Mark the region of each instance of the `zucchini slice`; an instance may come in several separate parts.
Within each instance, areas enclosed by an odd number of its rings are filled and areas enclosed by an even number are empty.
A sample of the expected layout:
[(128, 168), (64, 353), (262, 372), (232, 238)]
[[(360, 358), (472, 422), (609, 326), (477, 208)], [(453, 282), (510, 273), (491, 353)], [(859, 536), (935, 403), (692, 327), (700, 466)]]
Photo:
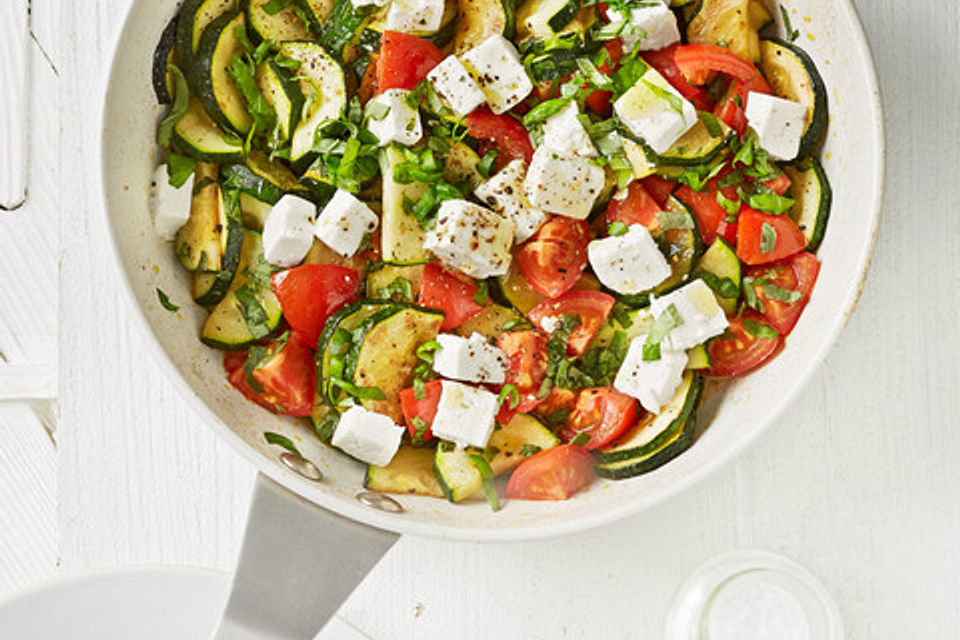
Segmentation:
[(171, 87), (171, 80), (168, 73), (168, 64), (174, 59), (177, 28), (179, 13), (172, 18), (163, 31), (153, 54), (152, 81), (155, 94), (160, 105), (165, 105), (172, 102), (173, 94)]
[(688, 359), (686, 369), (691, 370), (701, 370), (710, 369), (712, 362), (708, 350), (704, 344), (700, 344), (687, 351)]
[(416, 202), (427, 192), (429, 184), (415, 182), (403, 184), (394, 180), (394, 169), (405, 161), (403, 151), (394, 145), (390, 145), (380, 152), (380, 164), (383, 184), (382, 189), (381, 248), (383, 260), (398, 264), (416, 264), (428, 261), (431, 256), (423, 247), (426, 232), (414, 216), (403, 207), (404, 198)]
[(474, 333), (478, 333), (489, 339), (494, 339), (505, 331), (504, 325), (509, 322), (522, 320), (523, 316), (514, 309), (492, 303), (476, 315), (452, 331), (462, 337), (469, 337)]
[[(730, 143), (735, 136), (735, 132), (722, 122), (718, 120), (721, 132), (719, 136), (712, 135), (703, 121), (699, 120), (690, 130), (674, 143), (672, 147), (662, 154), (658, 154), (640, 138), (633, 138), (642, 148), (648, 164), (656, 166), (695, 166), (713, 163), (721, 154), (726, 152)], [(634, 137), (628, 132), (622, 132), (627, 138)], [(639, 164), (631, 159), (631, 165)]]
[(403, 443), (388, 465), (382, 467), (368, 464), (364, 481), (364, 487), (369, 490), (388, 493), (421, 495), (442, 498), (444, 494), (433, 470), (434, 448), (415, 447)]
[(283, 192), (274, 184), (253, 172), (253, 170), (245, 164), (228, 164), (222, 168), (221, 173), (224, 184), (237, 189), (242, 193), (264, 203), (273, 205), (283, 196)]
[(271, 15), (264, 7), (272, 0), (241, 0), (241, 8), (247, 16), (247, 31), (254, 44), (267, 40), (278, 43), (294, 40), (310, 40), (310, 35), (307, 27), (297, 14), (295, 8), (290, 5)]
[(294, 4), (302, 16), (306, 19), (308, 27), (316, 34), (320, 34), (324, 25), (330, 16), (334, 6), (334, 0), (294, 0)]
[(582, 7), (578, 0), (526, 0), (519, 9), (516, 16), (516, 42), (523, 43), (530, 40), (548, 40), (560, 35), (575, 34), (582, 40), (583, 36), (596, 20), (596, 13), (592, 6)]
[(244, 51), (243, 45), (237, 35), (237, 29), (243, 29), (245, 22), (244, 14), (235, 9), (222, 15), (208, 25), (201, 36), (190, 75), (194, 92), (200, 100), (209, 115), (224, 130), (245, 134), (252, 126), (252, 118), (247, 109), (245, 100), (228, 71), (232, 64), (232, 57), (242, 55)]
[(750, 0), (748, 7), (748, 19), (750, 27), (754, 30), (760, 32), (775, 22), (772, 15), (765, 5), (763, 0)]
[(812, 154), (826, 130), (828, 122), (828, 99), (825, 85), (812, 59), (800, 48), (792, 44), (776, 39), (768, 39), (760, 43), (761, 58), (758, 65), (777, 96), (804, 104), (807, 108), (806, 122), (798, 156), (802, 158)]
[(295, 168), (305, 169), (311, 163), (316, 155), (312, 150), (315, 131), (324, 121), (337, 119), (343, 114), (347, 101), (344, 73), (341, 67), (319, 44), (308, 42), (286, 42), (279, 47), (279, 53), (300, 63), (297, 74), (301, 91), (310, 106), (294, 130), (291, 146), (291, 161)]
[(395, 265), (384, 263), (380, 267), (368, 272), (366, 278), (366, 293), (368, 297), (378, 299), (388, 298), (386, 290), (392, 284), (401, 279), (409, 283), (412, 296), (411, 302), (415, 301), (418, 297), (423, 279), (424, 265)]
[(177, 22), (176, 43), (177, 56), (185, 72), (193, 66), (194, 60), (194, 55), (198, 48), (201, 37), (207, 26), (219, 17), (236, 8), (236, 0), (186, 0), (180, 9)]
[(672, 272), (670, 277), (649, 292), (656, 295), (661, 295), (675, 288), (688, 281), (691, 277), (695, 266), (702, 251), (702, 243), (699, 232), (696, 226), (696, 218), (685, 204), (671, 194), (665, 206), (665, 210), (671, 212), (686, 213), (694, 224), (692, 229), (671, 229), (665, 231), (656, 238), (667, 260)]
[(331, 176), (322, 158), (317, 158), (315, 162), (301, 175), (300, 182), (306, 189), (308, 193), (308, 197), (319, 205), (324, 204), (332, 198), (337, 188), (333, 176)]
[[(612, 317), (600, 328), (590, 344), (590, 348), (605, 347), (611, 343), (616, 332), (620, 331), (624, 333), (627, 344), (635, 338), (648, 334), (654, 323), (654, 319), (648, 308), (627, 310), (627, 316), (630, 321), (629, 326), (623, 326), (616, 318)], [(710, 358), (704, 345), (699, 345), (687, 351), (688, 359), (687, 369), (705, 369), (710, 367)]]
[(299, 121), (302, 113), (304, 102), (304, 97), (299, 85), (288, 71), (282, 67), (271, 57), (259, 64), (254, 75), (257, 85), (264, 98), (275, 110), (279, 124), (280, 137), (282, 141), (289, 140)]
[(261, 233), (267, 217), (272, 209), (272, 205), (247, 194), (241, 192), (239, 199), (242, 223), (245, 227)]
[(346, 351), (349, 347), (349, 338), (344, 341), (342, 338), (334, 339), (339, 329), (351, 336), (353, 331), (367, 318), (384, 309), (391, 307), (393, 303), (381, 300), (363, 300), (348, 306), (335, 313), (328, 319), (318, 340), (317, 349), (317, 371), (318, 390), (325, 402), (331, 405), (336, 405), (337, 400), (328, 381), (334, 376), (342, 379), (344, 374)]
[(832, 204), (832, 190), (826, 174), (819, 162), (811, 156), (793, 164), (782, 167), (792, 181), (790, 196), (797, 201), (790, 213), (791, 218), (798, 224), (808, 241), (806, 249), (811, 252), (816, 251), (822, 241)]
[(453, 52), (459, 55), (475, 47), (492, 35), (501, 34), (508, 38), (512, 36), (514, 29), (514, 0), (457, 0), (457, 17), (455, 21), (453, 39)]
[(226, 295), (233, 281), (239, 265), (244, 233), (239, 206), (239, 198), (224, 198), (225, 206), (229, 209), (226, 214), (226, 224), (222, 231), (223, 238), (222, 242), (223, 250), (220, 263), (220, 270), (216, 272), (207, 272), (197, 271), (192, 274), (191, 287), (191, 292), (195, 301), (200, 305), (207, 306), (218, 304)]
[(221, 258), (224, 248), (222, 243), (227, 235), (221, 232), (227, 227), (227, 218), (222, 194), (217, 181), (218, 169), (217, 165), (206, 163), (198, 163), (195, 172), (195, 186), (191, 201), (190, 215), (186, 223), (178, 232), (174, 244), (177, 255), (182, 265), (189, 271), (203, 271), (216, 272), (221, 270)]
[[(552, 448), (560, 443), (559, 439), (536, 418), (527, 414), (516, 414), (508, 424), (495, 429), (488, 443), (487, 452), (493, 452), (492, 459), (487, 460), (495, 476), (514, 469), (525, 459), (522, 453), (525, 447), (536, 447), (540, 450)], [(484, 454), (483, 450), (472, 448), (449, 448), (449, 442), (447, 448), (442, 444), (437, 448), (434, 460), (434, 470), (445, 497), (452, 502), (461, 502), (482, 493), (482, 478), (469, 457), (470, 453)]]
[(174, 128), (172, 136), (178, 147), (186, 154), (200, 161), (224, 163), (241, 160), (243, 153), (241, 141), (225, 135), (209, 116), (196, 98), (191, 96), (186, 111)]
[(739, 56), (756, 62), (760, 62), (760, 45), (758, 31), (752, 24), (750, 6), (752, 0), (703, 0), (687, 27), (687, 39), (692, 44), (705, 44), (724, 45)]
[(259, 266), (264, 263), (261, 234), (248, 230), (244, 232), (237, 272), (226, 296), (212, 311), (202, 328), (201, 341), (208, 346), (223, 350), (240, 350), (269, 335), (279, 326), (282, 316), (280, 304), (273, 292), (268, 280), (260, 272)]
[[(701, 276), (703, 272), (707, 272), (719, 279), (728, 278), (738, 287), (738, 293), (741, 283), (741, 263), (734, 250), (721, 238), (717, 238), (702, 256), (694, 272), (694, 276)], [(722, 297), (715, 292), (718, 302), (728, 315), (736, 311), (739, 296), (731, 298)]]

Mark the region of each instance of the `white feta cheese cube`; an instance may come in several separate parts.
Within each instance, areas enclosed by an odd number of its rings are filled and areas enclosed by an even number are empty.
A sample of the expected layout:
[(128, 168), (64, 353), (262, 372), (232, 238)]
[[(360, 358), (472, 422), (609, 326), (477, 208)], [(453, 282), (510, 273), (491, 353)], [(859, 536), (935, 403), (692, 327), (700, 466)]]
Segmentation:
[(496, 114), (504, 113), (522, 101), (529, 94), (533, 87), (514, 45), (502, 35), (496, 34), (486, 39), (479, 45), (463, 54), (461, 58), (464, 66), (469, 70), (484, 93), (491, 110)]
[(535, 152), (525, 180), (525, 194), (532, 205), (545, 211), (577, 219), (587, 218), (605, 183), (604, 170), (584, 158), (576, 156), (567, 156), (541, 145)]
[(643, 138), (650, 147), (658, 154), (664, 153), (699, 121), (695, 107), (687, 100), (655, 69), (650, 68), (630, 89), (614, 102), (614, 111), (630, 132)]
[(576, 101), (571, 101), (565, 108), (550, 117), (544, 122), (542, 145), (548, 148), (562, 153), (573, 154), (589, 157), (594, 157), (598, 155), (597, 150), (583, 125), (578, 118), (580, 112)]
[(441, 334), (436, 338), (441, 348), (434, 352), (433, 370), (445, 378), (485, 384), (501, 384), (505, 382), (507, 358), (502, 350), (490, 344), (484, 336), (474, 332), (469, 339), (450, 334)]
[(440, 205), (434, 228), (427, 232), (423, 246), (434, 254), (445, 264), (474, 278), (480, 279), (507, 274), (511, 259), (511, 249), (515, 232), (513, 222), (494, 212), (467, 200), (446, 200)]
[(620, 35), (625, 53), (631, 53), (636, 46), (642, 51), (658, 50), (680, 41), (681, 36), (675, 15), (663, 0), (647, 0), (644, 4), (633, 8), (624, 7), (625, 13), (612, 8), (608, 12), (611, 24), (619, 24), (626, 23)]
[(312, 245), (314, 219), (316, 215), (316, 207), (313, 202), (297, 196), (288, 194), (283, 196), (271, 209), (264, 223), (262, 238), (265, 258), (269, 263), (283, 267), (291, 267), (301, 263)]
[(173, 240), (179, 230), (187, 221), (190, 215), (193, 186), (194, 180), (192, 175), (180, 188), (172, 186), (169, 181), (167, 165), (160, 165), (155, 171), (151, 182), (150, 199), (150, 205), (156, 233), (165, 240)]
[[(416, 144), (422, 138), (422, 127), (419, 111), (407, 104), (406, 97), (410, 92), (402, 89), (389, 89), (374, 97), (368, 102), (366, 109), (367, 118), (366, 123), (367, 129), (378, 138), (381, 147), (393, 142), (408, 146)], [(385, 108), (386, 113), (377, 113)], [(372, 105), (383, 105), (378, 107)]]
[(346, 190), (338, 189), (334, 196), (327, 203), (316, 222), (313, 232), (316, 237), (336, 253), (345, 257), (351, 257), (360, 249), (366, 235), (372, 233), (379, 225), (379, 218), (368, 206)]
[(350, 0), (353, 7), (357, 9), (364, 9), (370, 7), (381, 7), (385, 6), (391, 0)]
[(612, 236), (591, 241), (588, 246), (589, 261), (597, 277), (605, 286), (621, 294), (634, 294), (649, 290), (667, 279), (672, 273), (670, 266), (646, 226), (635, 224), (629, 227), (627, 233), (619, 236)]
[(515, 242), (519, 244), (530, 238), (547, 220), (547, 214), (531, 205), (524, 193), (524, 182), (526, 174), (526, 163), (520, 159), (511, 161), (493, 176), (478, 186), (473, 193), (476, 197), (495, 211), (513, 222), (515, 226)]
[(427, 78), (433, 85), (437, 92), (457, 115), (465, 116), (485, 102), (485, 94), (471, 74), (456, 56), (451, 54), (432, 70), (428, 73)]
[(766, 150), (772, 159), (783, 161), (791, 161), (798, 155), (806, 121), (807, 108), (800, 103), (757, 92), (749, 92), (747, 99), (745, 112), (750, 128), (757, 133), (761, 147)]
[(392, 0), (386, 16), (386, 30), (425, 35), (434, 33), (440, 28), (444, 11), (444, 0)]
[(461, 446), (470, 446), (485, 448), (494, 429), (495, 417), (499, 410), (499, 403), (496, 395), (483, 389), (472, 387), (461, 383), (444, 380), (442, 384), (442, 390), (435, 417), (431, 425), (431, 429), (434, 435), (441, 439), (451, 441)]
[(378, 466), (388, 465), (399, 448), (405, 428), (395, 424), (388, 416), (371, 411), (359, 406), (353, 406), (342, 414), (331, 440), (332, 445), (339, 448), (350, 455), (366, 463)]
[(713, 292), (700, 278), (664, 296), (655, 298), (651, 301), (650, 310), (654, 317), (660, 317), (672, 303), (683, 322), (669, 332), (662, 344), (673, 350), (684, 350), (692, 348), (725, 331), (728, 326), (728, 321)]
[(663, 406), (670, 402), (682, 381), (682, 377), (689, 358), (685, 351), (672, 350), (661, 345), (660, 359), (653, 361), (643, 361), (643, 349), (647, 336), (642, 334), (631, 341), (627, 353), (614, 381), (614, 386), (618, 391), (637, 399), (646, 410), (658, 415)]

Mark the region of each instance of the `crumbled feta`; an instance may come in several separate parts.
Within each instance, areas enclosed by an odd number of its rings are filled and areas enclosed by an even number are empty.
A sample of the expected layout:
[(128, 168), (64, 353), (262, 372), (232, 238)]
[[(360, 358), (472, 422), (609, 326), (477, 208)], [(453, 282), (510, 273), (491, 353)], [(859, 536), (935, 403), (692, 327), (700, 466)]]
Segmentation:
[(672, 303), (682, 319), (682, 324), (672, 329), (662, 343), (673, 350), (683, 350), (692, 348), (725, 331), (728, 326), (728, 321), (713, 292), (700, 278), (664, 296), (655, 298), (651, 301), (650, 310), (655, 317), (659, 317)]
[(433, 85), (437, 92), (457, 115), (465, 116), (485, 102), (485, 94), (468, 70), (456, 56), (451, 54), (427, 74), (427, 78)]
[(598, 155), (596, 148), (583, 125), (578, 118), (580, 112), (576, 101), (571, 101), (565, 108), (550, 117), (544, 122), (542, 145), (550, 149), (563, 153), (574, 154), (587, 157), (594, 157)]
[(486, 390), (469, 386), (461, 383), (443, 380), (440, 398), (431, 428), (434, 435), (441, 439), (451, 441), (461, 446), (486, 447), (495, 425), (495, 417), (499, 410), (499, 403), (496, 395)]
[(445, 264), (474, 278), (481, 279), (506, 274), (511, 260), (511, 249), (515, 232), (513, 222), (494, 212), (467, 200), (444, 200), (438, 211), (434, 228), (427, 232), (423, 246), (434, 254)]
[(577, 219), (587, 218), (605, 183), (605, 175), (603, 170), (586, 159), (578, 156), (566, 156), (541, 145), (535, 152), (525, 180), (525, 195), (533, 206), (549, 212)]
[(316, 215), (316, 207), (313, 202), (297, 196), (288, 194), (283, 196), (271, 209), (264, 223), (262, 238), (265, 258), (269, 263), (283, 267), (291, 267), (301, 263), (312, 245), (314, 219)]
[(378, 466), (388, 465), (399, 448), (405, 428), (395, 424), (388, 416), (368, 410), (359, 406), (353, 406), (342, 414), (331, 440), (332, 445), (366, 463)]
[(695, 107), (687, 100), (655, 69), (649, 68), (628, 91), (615, 101), (613, 109), (629, 131), (645, 140), (656, 153), (664, 153), (699, 121)]
[(658, 50), (680, 41), (681, 36), (675, 15), (663, 0), (647, 0), (644, 4), (634, 7), (625, 7), (628, 16), (612, 7), (608, 12), (610, 23), (615, 25), (626, 22), (620, 35), (623, 45), (624, 53), (631, 53), (636, 46), (642, 51)]
[(374, 231), (379, 223), (379, 218), (368, 206), (346, 190), (338, 189), (321, 212), (314, 228), (314, 235), (335, 252), (345, 257), (353, 256), (361, 247), (366, 236)]
[(489, 343), (483, 335), (474, 332), (469, 339), (450, 334), (441, 334), (436, 338), (441, 348), (434, 352), (433, 370), (443, 377), (462, 381), (487, 384), (501, 384), (505, 381), (507, 358), (503, 351)]
[(498, 172), (475, 189), (474, 194), (477, 198), (494, 210), (513, 222), (515, 226), (514, 240), (519, 244), (530, 238), (548, 218), (543, 211), (532, 206), (526, 197), (524, 191), (524, 181), (526, 174), (526, 163), (520, 159), (511, 161)]
[(489, 37), (476, 47), (463, 54), (461, 58), (464, 66), (469, 70), (484, 93), (491, 110), (496, 114), (504, 113), (519, 103), (529, 94), (533, 87), (514, 45), (502, 35), (496, 34)]
[(445, 5), (444, 0), (393, 0), (387, 11), (385, 26), (387, 30), (423, 35), (435, 33), (441, 26)]
[(745, 113), (750, 127), (757, 133), (761, 147), (766, 150), (772, 159), (791, 162), (798, 155), (806, 122), (807, 108), (800, 103), (757, 92), (750, 92), (747, 97)]
[[(410, 92), (402, 89), (389, 89), (369, 100), (366, 109), (367, 116), (366, 123), (367, 129), (378, 138), (380, 146), (385, 146), (393, 141), (402, 145), (409, 146), (416, 144), (422, 138), (422, 128), (419, 111), (411, 107), (405, 99)], [(378, 119), (373, 117), (375, 109), (372, 105), (382, 105), (388, 110)]]
[(169, 184), (167, 165), (160, 165), (155, 171), (151, 182), (150, 203), (156, 233), (165, 240), (173, 240), (179, 230), (187, 221), (190, 215), (193, 186), (194, 180), (192, 175), (179, 189)]
[(591, 241), (588, 246), (589, 261), (598, 279), (607, 287), (621, 294), (634, 294), (649, 290), (662, 282), (671, 275), (671, 268), (646, 226), (635, 224), (629, 227), (627, 233), (619, 236), (612, 236)]
[(660, 413), (662, 407), (671, 401), (681, 383), (683, 374), (688, 361), (688, 356), (685, 351), (670, 349), (661, 344), (660, 359), (652, 361), (643, 361), (643, 349), (647, 336), (642, 334), (631, 341), (627, 353), (614, 381), (614, 386), (618, 391), (637, 399), (646, 410), (656, 414)]

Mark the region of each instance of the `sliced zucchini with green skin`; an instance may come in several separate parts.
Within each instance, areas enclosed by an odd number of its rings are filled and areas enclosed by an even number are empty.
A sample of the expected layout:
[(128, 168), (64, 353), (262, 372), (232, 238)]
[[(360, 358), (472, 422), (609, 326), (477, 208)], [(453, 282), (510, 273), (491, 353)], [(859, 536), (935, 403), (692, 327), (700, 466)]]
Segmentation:
[(792, 182), (790, 195), (796, 202), (790, 213), (791, 218), (798, 224), (808, 241), (806, 250), (813, 252), (818, 248), (822, 241), (832, 205), (832, 190), (825, 171), (817, 160), (811, 156), (793, 164), (782, 167)]
[(692, 371), (686, 371), (673, 399), (656, 414), (648, 413), (613, 444), (593, 453), (599, 467), (615, 464), (630, 463), (643, 461), (672, 441), (678, 432), (681, 432), (694, 414), (701, 399), (703, 383), (702, 376)]
[(760, 61), (760, 47), (758, 31), (752, 24), (750, 8), (751, 0), (702, 0), (701, 4), (689, 22), (686, 30), (688, 42), (692, 44), (701, 44), (724, 45), (739, 56), (756, 62)]
[(504, 325), (510, 322), (522, 320), (523, 316), (514, 309), (492, 303), (463, 324), (452, 331), (457, 334), (466, 337), (478, 333), (489, 339), (493, 339), (505, 332)]
[[(494, 475), (498, 475), (516, 468), (525, 458), (522, 453), (525, 448), (549, 449), (560, 444), (559, 439), (536, 418), (527, 414), (516, 414), (508, 424), (495, 429), (488, 443), (487, 451), (496, 453), (488, 461)], [(482, 478), (469, 457), (471, 453), (483, 455), (483, 450), (472, 448), (461, 449), (457, 448), (444, 450), (444, 445), (437, 448), (434, 460), (434, 470), (445, 497), (452, 502), (461, 502), (482, 493)]]
[(152, 79), (153, 88), (159, 104), (163, 105), (170, 104), (173, 98), (168, 75), (168, 65), (174, 57), (178, 19), (179, 13), (172, 18), (163, 31), (153, 54)]
[(396, 265), (385, 263), (378, 268), (368, 272), (366, 279), (366, 293), (368, 297), (381, 299), (387, 297), (385, 290), (398, 280), (402, 279), (409, 283), (412, 296), (411, 302), (416, 300), (419, 294), (423, 278), (424, 265)]
[(202, 330), (201, 341), (208, 346), (224, 350), (240, 350), (267, 336), (278, 327), (282, 319), (281, 306), (268, 282), (264, 287), (260, 281), (264, 276), (256, 273), (258, 266), (264, 262), (262, 240), (259, 233), (247, 230), (244, 234), (237, 273), (225, 298), (213, 309)]
[(257, 67), (255, 77), (258, 88), (266, 100), (276, 112), (279, 125), (280, 139), (284, 141), (289, 140), (299, 121), (303, 110), (304, 97), (299, 85), (288, 70), (280, 65), (271, 57), (262, 62)]
[(690, 279), (698, 259), (702, 251), (702, 243), (699, 232), (696, 226), (696, 218), (685, 204), (672, 195), (668, 199), (664, 209), (669, 212), (686, 213), (693, 224), (693, 229), (671, 229), (665, 231), (656, 238), (664, 254), (671, 269), (671, 276), (651, 291), (652, 294), (661, 295), (681, 285)]
[(333, 176), (330, 175), (322, 158), (317, 158), (315, 162), (301, 175), (300, 182), (307, 190), (308, 197), (319, 205), (326, 203), (335, 193), (337, 188), (335, 184)]
[(635, 477), (653, 471), (669, 462), (687, 450), (693, 444), (696, 426), (696, 415), (694, 414), (664, 441), (660, 448), (644, 456), (596, 466), (595, 471), (599, 477), (617, 480), (623, 480)]
[[(702, 256), (694, 272), (694, 276), (701, 276), (703, 272), (708, 272), (720, 280), (727, 278), (735, 284), (739, 292), (741, 281), (741, 263), (734, 250), (721, 238), (717, 238)], [(727, 298), (714, 291), (718, 302), (728, 315), (736, 311), (739, 296)]]
[(429, 185), (417, 182), (403, 184), (394, 180), (394, 169), (405, 161), (403, 151), (394, 145), (384, 147), (380, 154), (380, 165), (383, 183), (381, 229), (381, 249), (384, 261), (400, 264), (419, 264), (429, 260), (430, 254), (423, 247), (426, 232), (415, 217), (404, 208), (403, 203), (406, 198), (416, 203), (427, 192)]
[(176, 37), (176, 44), (177, 56), (185, 72), (194, 65), (194, 55), (197, 50), (202, 35), (207, 26), (219, 17), (236, 8), (236, 0), (186, 0), (179, 10)]
[(241, 193), (239, 199), (243, 225), (247, 228), (261, 233), (266, 219), (272, 209), (272, 204), (260, 200), (245, 193)]
[(239, 265), (244, 233), (240, 215), (238, 198), (225, 198), (225, 205), (230, 208), (226, 215), (226, 224), (222, 232), (222, 240), (223, 252), (221, 258), (221, 266), (219, 271), (212, 273), (196, 271), (192, 274), (191, 288), (194, 299), (199, 305), (208, 306), (218, 304), (226, 295), (235, 277)]
[(516, 12), (516, 41), (522, 43), (531, 40), (548, 40), (558, 35), (577, 34), (582, 37), (595, 21), (596, 14), (592, 7), (580, 8), (581, 3), (569, 0), (526, 0)]
[(803, 104), (807, 109), (806, 123), (798, 157), (802, 158), (813, 153), (826, 130), (828, 123), (828, 98), (825, 84), (814, 63), (807, 53), (795, 45), (776, 39), (767, 39), (760, 43), (761, 58), (758, 66), (764, 75), (777, 96)]
[(188, 79), (192, 79), (191, 85), (195, 94), (200, 100), (208, 114), (222, 129), (243, 134), (248, 132), (253, 122), (244, 98), (228, 71), (232, 64), (233, 56), (243, 56), (244, 47), (237, 35), (237, 29), (244, 29), (245, 16), (236, 10), (222, 15), (208, 25), (202, 35)]
[(283, 196), (283, 191), (270, 182), (253, 172), (253, 170), (245, 164), (226, 164), (221, 171), (221, 176), (224, 184), (237, 189), (242, 193), (262, 202), (273, 205)]
[(688, 361), (686, 369), (691, 370), (702, 370), (709, 369), (712, 364), (710, 356), (706, 346), (701, 344), (687, 351)]
[(752, 29), (759, 32), (771, 25), (774, 21), (772, 15), (767, 8), (762, 0), (750, 0), (748, 7), (749, 24)]
[(226, 225), (226, 212), (221, 191), (217, 182), (218, 169), (217, 165), (206, 163), (198, 163), (195, 172), (195, 186), (191, 201), (190, 215), (186, 223), (177, 233), (174, 244), (176, 253), (182, 265), (189, 271), (203, 271), (216, 272), (221, 270), (221, 258), (224, 248), (222, 243), (226, 236), (222, 232)]
[[(590, 348), (605, 347), (611, 343), (616, 332), (620, 331), (624, 333), (627, 344), (635, 338), (647, 335), (652, 328), (655, 320), (647, 308), (633, 309), (626, 312), (630, 322), (629, 326), (624, 326), (614, 317), (610, 317), (606, 323), (600, 328), (590, 344)], [(687, 351), (688, 357), (687, 369), (704, 369), (710, 367), (710, 358), (704, 345), (699, 345)]]
[(228, 138), (209, 116), (196, 98), (191, 96), (187, 109), (182, 117), (174, 127), (172, 137), (177, 146), (186, 154), (200, 161), (225, 163), (242, 160), (243, 152), (241, 140)]
[(307, 27), (297, 14), (294, 6), (288, 6), (272, 15), (263, 8), (272, 0), (241, 0), (241, 8), (247, 15), (247, 31), (254, 44), (267, 40), (278, 43), (294, 40), (307, 40), (311, 38)]
[(314, 33), (319, 34), (322, 30), (324, 25), (331, 14), (334, 4), (334, 0), (294, 0), (294, 4), (301, 14), (306, 20), (309, 27)]
[(317, 155), (312, 151), (316, 128), (326, 121), (336, 119), (342, 116), (347, 102), (347, 95), (343, 70), (320, 44), (309, 42), (286, 42), (279, 47), (279, 54), (300, 63), (297, 74), (301, 91), (309, 105), (295, 129), (291, 141), (291, 161), (296, 171), (303, 171)]
[(696, 0), (670, 0), (669, 5), (672, 8), (681, 8), (686, 7), (698, 1)]
[[(332, 405), (336, 405), (336, 399), (332, 395), (329, 381), (334, 372), (338, 377), (343, 378), (343, 369), (346, 353), (335, 354), (333, 338), (338, 329), (351, 333), (367, 318), (384, 309), (393, 306), (393, 302), (381, 300), (365, 300), (357, 302), (342, 309), (332, 315), (327, 321), (318, 340), (316, 357), (318, 366), (317, 383), (319, 392), (325, 402)], [(336, 365), (337, 371), (333, 372)]]
[(458, 11), (453, 38), (453, 52), (458, 55), (463, 53), (475, 47), (491, 36), (499, 34), (511, 39), (514, 32), (515, 14), (515, 0), (457, 0), (457, 7)]
[(734, 131), (722, 122), (717, 121), (722, 131), (721, 135), (717, 136), (712, 135), (702, 120), (698, 120), (696, 124), (663, 154), (658, 154), (641, 139), (635, 137), (628, 132), (622, 132), (626, 137), (634, 139), (643, 149), (647, 161), (655, 166), (676, 166), (680, 167), (704, 165), (711, 164), (727, 151), (731, 142), (736, 135)]
[(433, 470), (434, 449), (403, 444), (388, 465), (382, 467), (368, 464), (364, 480), (364, 487), (369, 490), (387, 493), (421, 495), (439, 498), (445, 497)]

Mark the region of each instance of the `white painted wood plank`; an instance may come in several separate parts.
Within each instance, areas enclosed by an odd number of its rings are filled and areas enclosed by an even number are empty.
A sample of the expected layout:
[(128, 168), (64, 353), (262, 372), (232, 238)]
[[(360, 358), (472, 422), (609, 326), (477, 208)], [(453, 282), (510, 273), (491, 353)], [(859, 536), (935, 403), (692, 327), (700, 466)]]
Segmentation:
[(10, 364), (0, 363), (0, 401), (47, 399), (52, 399), (56, 397), (57, 383), (57, 369), (55, 364)]

